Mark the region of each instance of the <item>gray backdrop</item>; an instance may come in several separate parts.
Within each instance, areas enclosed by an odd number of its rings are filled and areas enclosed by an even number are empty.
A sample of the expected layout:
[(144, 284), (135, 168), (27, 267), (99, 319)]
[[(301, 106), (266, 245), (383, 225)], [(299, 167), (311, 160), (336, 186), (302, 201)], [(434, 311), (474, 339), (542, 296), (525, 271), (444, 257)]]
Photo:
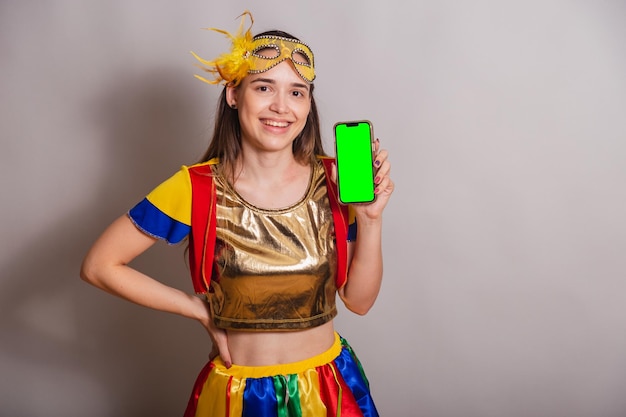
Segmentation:
[[(3, 0), (0, 4), (0, 189), (2, 193), (0, 271), (0, 412), (1, 416), (130, 417), (182, 415), (195, 377), (207, 358), (209, 340), (199, 324), (120, 301), (78, 280), (80, 259), (102, 229), (182, 164), (194, 163), (206, 147), (219, 88), (198, 82), (190, 49), (209, 59), (229, 47), (226, 38), (200, 28), (216, 26), (235, 32), (241, 11), (250, 7), (256, 19), (255, 32), (281, 27), (312, 45), (317, 65), (316, 93), (328, 149), (332, 146), (331, 126), (335, 121), (366, 118), (374, 121), (376, 134), (390, 151), (397, 191), (385, 214), (385, 281), (377, 304), (365, 318), (341, 310), (336, 327), (351, 341), (366, 368), (378, 406), (383, 416), (472, 417), (623, 417), (626, 413), (626, 162), (626, 30), (624, 1), (309, 1), (166, 1), (162, 0), (54, 1)], [(134, 264), (171, 285), (191, 291), (182, 248), (158, 245)]]

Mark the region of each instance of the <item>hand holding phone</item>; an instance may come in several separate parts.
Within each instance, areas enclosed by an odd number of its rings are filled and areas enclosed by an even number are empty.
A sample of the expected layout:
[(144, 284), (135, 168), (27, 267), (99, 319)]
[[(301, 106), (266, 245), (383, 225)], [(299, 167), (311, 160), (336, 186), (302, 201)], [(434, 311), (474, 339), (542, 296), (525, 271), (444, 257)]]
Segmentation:
[(339, 200), (344, 204), (355, 203), (367, 203), (375, 200), (374, 169), (373, 165), (374, 157), (373, 130), (372, 123), (366, 120), (356, 121), (338, 122), (334, 126), (335, 145), (337, 168)]

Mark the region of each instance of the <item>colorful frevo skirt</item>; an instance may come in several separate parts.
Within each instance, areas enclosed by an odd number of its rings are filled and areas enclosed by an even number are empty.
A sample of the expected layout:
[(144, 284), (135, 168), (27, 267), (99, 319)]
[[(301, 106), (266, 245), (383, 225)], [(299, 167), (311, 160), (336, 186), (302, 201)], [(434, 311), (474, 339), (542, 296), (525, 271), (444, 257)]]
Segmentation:
[(284, 365), (252, 367), (234, 365), (227, 369), (219, 357), (208, 363), (201, 372), (196, 382), (184, 417), (374, 417), (378, 414), (370, 393), (369, 384), (358, 359), (345, 339), (336, 334), (334, 344), (328, 351), (309, 359)]

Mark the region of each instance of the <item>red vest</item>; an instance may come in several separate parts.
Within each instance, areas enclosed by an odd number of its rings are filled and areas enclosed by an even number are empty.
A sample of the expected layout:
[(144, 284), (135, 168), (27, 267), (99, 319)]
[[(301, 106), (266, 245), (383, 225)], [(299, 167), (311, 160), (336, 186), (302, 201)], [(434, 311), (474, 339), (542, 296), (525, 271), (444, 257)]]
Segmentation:
[[(216, 214), (215, 185), (212, 178), (211, 165), (217, 161), (188, 168), (192, 186), (192, 212), (189, 251), (189, 260), (192, 279), (195, 292), (199, 294), (207, 293), (210, 287), (210, 282), (213, 271), (213, 260), (216, 237)], [(325, 170), (328, 196), (333, 216), (336, 242), (337, 260), (336, 287), (341, 288), (347, 280), (347, 260), (348, 206), (339, 203), (336, 184), (331, 179), (331, 172), (334, 159), (329, 157), (318, 157), (323, 163)]]

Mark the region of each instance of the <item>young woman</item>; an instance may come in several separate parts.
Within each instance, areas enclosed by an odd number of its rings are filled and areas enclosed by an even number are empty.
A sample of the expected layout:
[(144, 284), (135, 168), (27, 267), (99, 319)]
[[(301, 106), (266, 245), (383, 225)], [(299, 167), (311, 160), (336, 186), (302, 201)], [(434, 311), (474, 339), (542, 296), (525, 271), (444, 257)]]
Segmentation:
[[(348, 343), (335, 332), (332, 319), (336, 316), (335, 293), (350, 311), (363, 315), (373, 306), (382, 281), (382, 213), (394, 188), (387, 153), (376, 144), (375, 169), (376, 198), (373, 203), (350, 206), (349, 212), (337, 203), (333, 160), (324, 157), (317, 111), (313, 97), (314, 59), (311, 49), (295, 37), (276, 30), (252, 37), (249, 29), (243, 33), (243, 20), (238, 35), (232, 36), (233, 50), (213, 61), (200, 60), (215, 77), (210, 83), (223, 83), (212, 141), (202, 161), (178, 172), (153, 190), (143, 201), (112, 223), (95, 242), (82, 264), (81, 277), (97, 287), (141, 305), (195, 319), (207, 329), (212, 341), (211, 359), (197, 379), (185, 416), (378, 416), (364, 372)], [(203, 298), (169, 287), (127, 265), (161, 238), (173, 244), (189, 238), (192, 276), (196, 290)]]

